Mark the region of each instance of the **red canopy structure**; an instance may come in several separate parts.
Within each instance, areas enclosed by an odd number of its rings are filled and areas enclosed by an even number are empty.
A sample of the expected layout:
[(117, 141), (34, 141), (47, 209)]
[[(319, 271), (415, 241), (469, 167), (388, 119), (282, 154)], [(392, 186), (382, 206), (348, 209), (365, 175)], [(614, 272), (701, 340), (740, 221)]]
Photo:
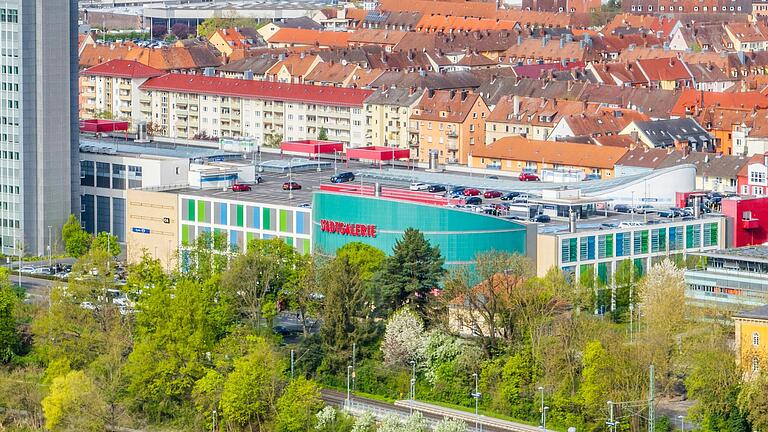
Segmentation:
[(349, 148), (346, 153), (348, 159), (352, 159), (376, 161), (389, 161), (395, 159), (406, 159), (410, 158), (410, 149), (403, 149), (392, 147), (370, 146), (368, 147)]
[(80, 132), (95, 133), (103, 133), (121, 131), (128, 131), (129, 123), (125, 121), (98, 119), (80, 119)]
[(334, 141), (312, 140), (297, 140), (293, 141), (286, 141), (282, 142), (280, 147), (282, 152), (292, 152), (303, 153), (308, 155), (331, 154), (344, 151), (344, 146), (342, 142)]

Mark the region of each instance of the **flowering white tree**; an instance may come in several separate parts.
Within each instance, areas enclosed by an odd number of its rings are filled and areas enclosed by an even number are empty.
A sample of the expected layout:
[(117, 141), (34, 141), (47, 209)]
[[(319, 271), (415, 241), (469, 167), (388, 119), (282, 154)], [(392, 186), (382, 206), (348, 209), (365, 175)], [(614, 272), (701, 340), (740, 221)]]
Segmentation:
[(434, 432), (466, 432), (467, 428), (466, 423), (460, 420), (452, 419), (444, 419), (439, 422), (435, 425)]
[(403, 422), (399, 416), (393, 414), (385, 416), (380, 424), (377, 432), (429, 432), (430, 429), (426, 420), (420, 412), (416, 412), (410, 416)]
[(326, 406), (316, 414), (317, 421), (316, 428), (318, 430), (323, 430), (329, 427), (335, 422), (337, 413), (335, 408), (331, 406)]
[(376, 419), (374, 415), (370, 412), (366, 411), (363, 414), (356, 418), (356, 420), (350, 432), (372, 432), (376, 430)]
[(411, 361), (415, 361), (419, 365), (424, 358), (426, 348), (428, 340), (425, 335), (424, 322), (413, 312), (407, 308), (403, 308), (393, 314), (387, 323), (381, 348), (383, 352), (385, 365), (408, 365)]

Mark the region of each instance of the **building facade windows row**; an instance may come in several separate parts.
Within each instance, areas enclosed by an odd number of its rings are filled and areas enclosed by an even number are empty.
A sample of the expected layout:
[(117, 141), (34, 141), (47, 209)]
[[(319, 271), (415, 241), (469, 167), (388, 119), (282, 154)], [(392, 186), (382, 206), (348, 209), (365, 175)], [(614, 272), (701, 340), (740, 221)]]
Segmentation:
[(192, 197), (180, 197), (180, 217), (181, 223), (179, 236), (182, 247), (192, 244), (201, 233), (211, 233), (225, 235), (230, 246), (235, 250), (244, 251), (250, 240), (280, 238), (303, 254), (311, 252), (311, 216), (309, 210), (265, 204), (252, 205), (242, 202), (222, 201)]

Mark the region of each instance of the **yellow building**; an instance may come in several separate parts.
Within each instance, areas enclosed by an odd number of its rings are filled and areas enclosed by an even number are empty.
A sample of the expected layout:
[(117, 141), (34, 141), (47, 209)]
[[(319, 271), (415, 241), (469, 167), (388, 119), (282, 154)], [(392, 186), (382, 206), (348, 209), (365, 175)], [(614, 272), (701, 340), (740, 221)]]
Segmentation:
[(735, 336), (737, 360), (741, 367), (744, 374), (748, 377), (768, 367), (768, 304), (753, 310), (736, 314), (733, 317), (735, 325)]
[(370, 146), (377, 146), (396, 147), (405, 149), (410, 147), (414, 149), (413, 157), (419, 144), (417, 140), (409, 141), (408, 123), (414, 107), (418, 104), (425, 90), (419, 88), (388, 87), (379, 89), (366, 99), (364, 104), (366, 115), (366, 144)]

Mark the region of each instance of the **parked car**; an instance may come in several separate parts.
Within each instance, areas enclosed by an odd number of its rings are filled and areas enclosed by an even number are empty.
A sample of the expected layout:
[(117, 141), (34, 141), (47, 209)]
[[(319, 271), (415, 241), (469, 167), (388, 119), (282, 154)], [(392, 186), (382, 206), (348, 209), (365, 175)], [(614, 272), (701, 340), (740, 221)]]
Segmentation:
[(643, 205), (639, 205), (634, 208), (634, 212), (640, 214), (652, 213), (656, 211), (656, 209), (651, 205), (645, 204)]
[(429, 189), (430, 185), (423, 183), (415, 182), (410, 184), (409, 189), (413, 191), (424, 191)]
[(530, 197), (526, 194), (521, 194), (512, 199), (513, 204), (514, 203), (527, 203), (529, 198)]
[(475, 188), (468, 188), (463, 191), (463, 195), (466, 196), (475, 196), (480, 195), (481, 191)]
[(250, 185), (246, 184), (234, 184), (231, 186), (231, 190), (235, 192), (240, 192), (251, 191), (252, 189)]
[(28, 266), (30, 265), (21, 267), (20, 272), (25, 273), (32, 273), (37, 269), (33, 266)]
[(672, 218), (676, 217), (676, 215), (674, 211), (670, 209), (671, 210), (667, 210), (659, 211), (657, 214), (659, 218)]
[(615, 212), (624, 213), (631, 213), (632, 210), (629, 205), (625, 204), (617, 204), (613, 207)]
[(480, 205), (482, 204), (482, 200), (480, 197), (476, 196), (471, 196), (465, 200), (465, 204), (468, 205)]
[(446, 190), (445, 186), (441, 185), (430, 185), (427, 190), (428, 192), (432, 193), (445, 192)]
[(532, 218), (533, 223), (534, 222), (541, 223), (547, 223), (551, 221), (551, 220), (550, 216), (542, 214), (539, 214)]
[(505, 200), (505, 201), (509, 200), (513, 200), (513, 199), (521, 194), (520, 192), (509, 192), (501, 196), (501, 200)]
[(590, 181), (597, 180), (601, 180), (601, 176), (598, 174), (587, 174), (583, 179), (583, 181)]
[(674, 213), (674, 217), (681, 217), (685, 216), (685, 212), (682, 208), (676, 207), (670, 207), (672, 208), (668, 209)]
[(484, 198), (498, 198), (502, 196), (502, 193), (498, 191), (494, 190), (490, 190), (488, 191), (487, 191), (483, 194)]
[(355, 177), (354, 173), (350, 172), (345, 172), (337, 174), (331, 177), (330, 181), (333, 183), (337, 183), (350, 182), (355, 180)]
[(491, 176), (486, 177), (489, 179), (499, 179), (499, 177), (495, 175), (491, 175)]
[(535, 173), (531, 172), (522, 172), (517, 178), (521, 181), (538, 181), (540, 180), (539, 176)]
[(298, 206), (300, 208), (311, 208), (311, 203), (303, 203)]
[(299, 190), (301, 189), (301, 185), (296, 182), (287, 182), (283, 183), (282, 188), (284, 190)]

